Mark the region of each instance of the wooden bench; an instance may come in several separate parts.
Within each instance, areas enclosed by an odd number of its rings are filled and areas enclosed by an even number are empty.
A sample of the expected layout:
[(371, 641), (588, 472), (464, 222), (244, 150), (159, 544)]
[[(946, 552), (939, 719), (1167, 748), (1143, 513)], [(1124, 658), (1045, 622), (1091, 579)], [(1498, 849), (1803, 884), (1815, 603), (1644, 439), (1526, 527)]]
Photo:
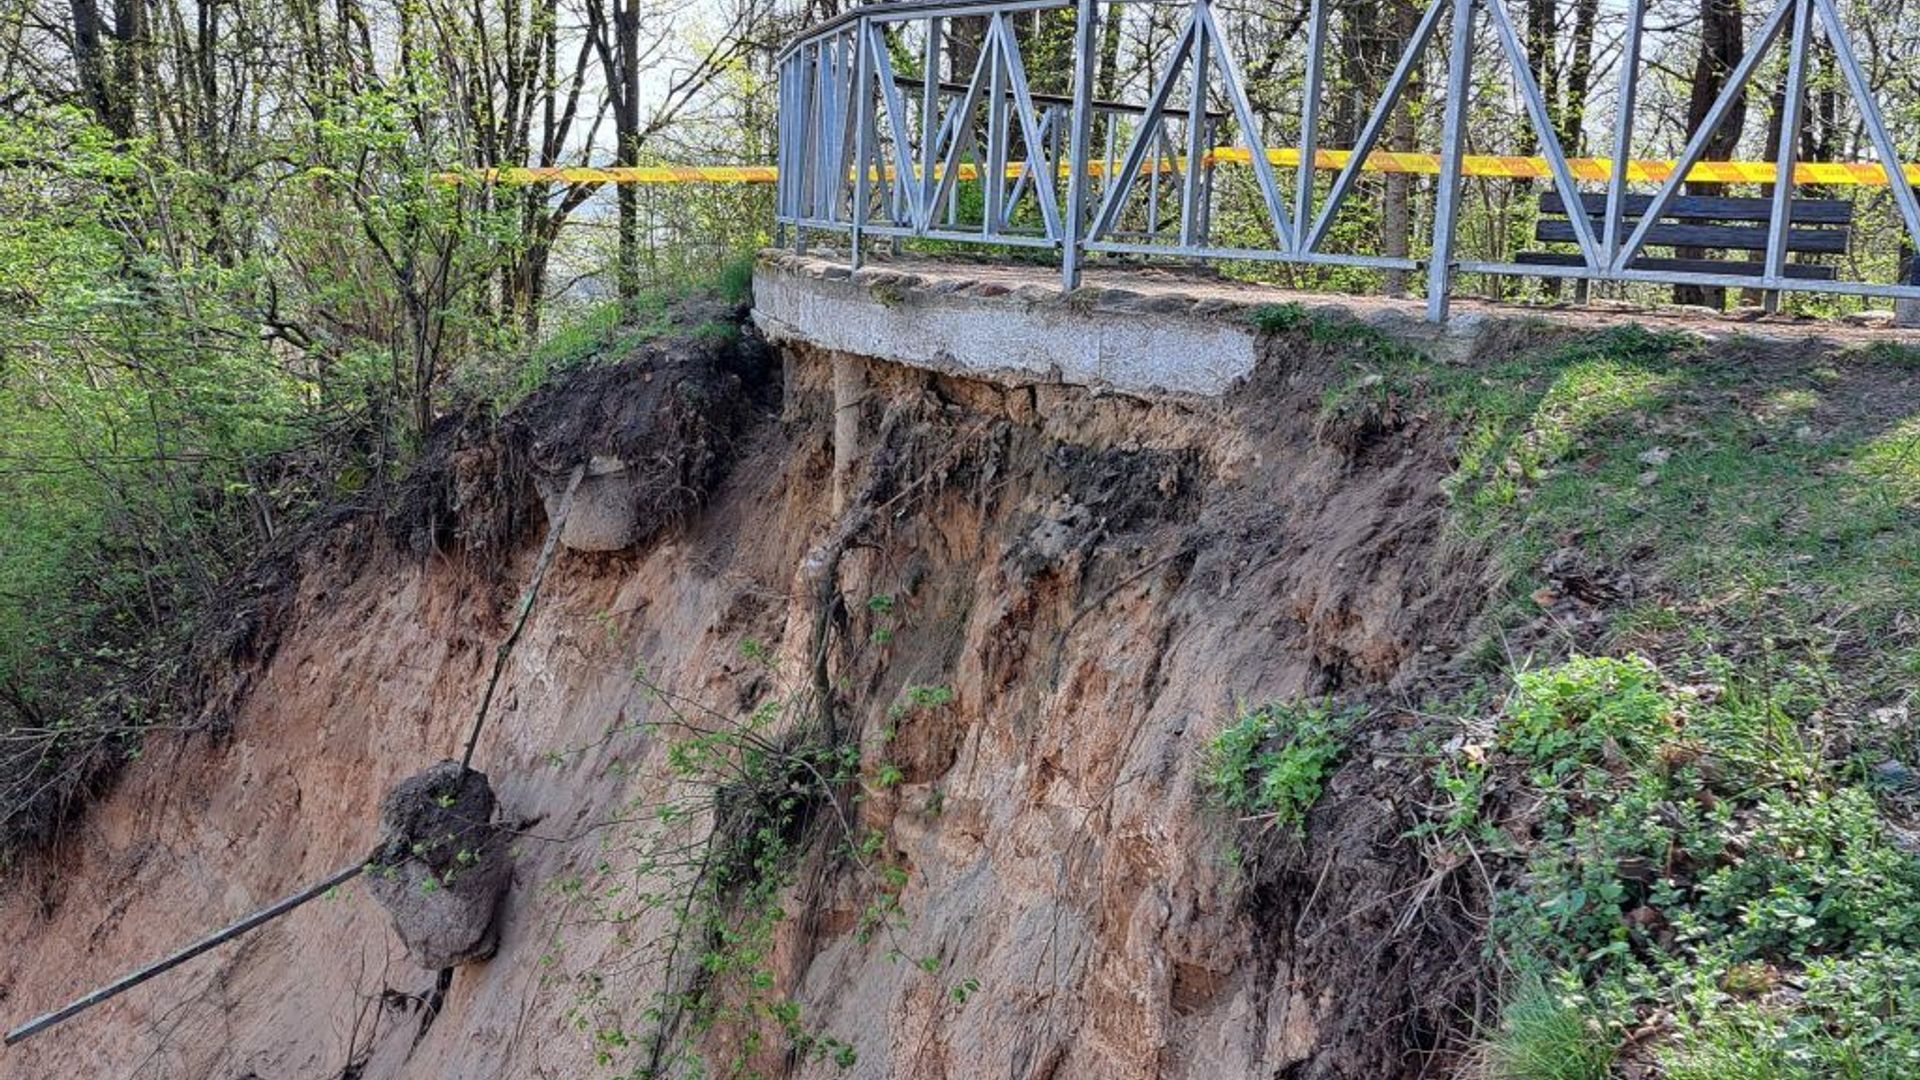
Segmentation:
[[(1627, 269), (1752, 277), (1764, 275), (1765, 261), (1693, 257), (1650, 257), (1644, 253), (1647, 246), (1766, 253), (1773, 202), (1770, 198), (1679, 196), (1671, 200)], [(1787, 252), (1810, 255), (1842, 255), (1848, 251), (1854, 217), (1853, 203), (1841, 200), (1793, 199), (1786, 242)], [(1575, 229), (1560, 194), (1551, 192), (1541, 195), (1535, 239), (1545, 242), (1575, 243)], [(1577, 267), (1586, 263), (1578, 253), (1533, 251), (1518, 253), (1517, 262), (1526, 265)], [(1622, 243), (1629, 237), (1653, 202), (1651, 195), (1627, 195), (1623, 201)], [(1595, 239), (1604, 237), (1608, 198), (1605, 193), (1589, 193), (1580, 198)], [(1827, 282), (1837, 277), (1836, 267), (1790, 262), (1784, 266), (1785, 278)]]

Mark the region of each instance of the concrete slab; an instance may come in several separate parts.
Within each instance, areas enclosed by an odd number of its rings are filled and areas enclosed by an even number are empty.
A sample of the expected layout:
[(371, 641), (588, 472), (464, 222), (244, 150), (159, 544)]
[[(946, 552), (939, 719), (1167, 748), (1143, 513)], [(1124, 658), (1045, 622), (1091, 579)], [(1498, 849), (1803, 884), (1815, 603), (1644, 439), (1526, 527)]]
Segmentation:
[(1253, 370), (1257, 356), (1257, 331), (1246, 319), (1193, 312), (1199, 298), (1086, 290), (1068, 297), (1039, 285), (1011, 287), (992, 281), (964, 281), (967, 266), (954, 267), (960, 277), (940, 280), (880, 267), (851, 274), (830, 263), (784, 256), (762, 260), (755, 277), (755, 320), (771, 341), (799, 340), (815, 347), (1015, 384), (1043, 381), (1110, 387), (1128, 392), (1210, 396), (1222, 393)]
[(1223, 393), (1252, 370), (1262, 337), (1252, 318), (1263, 307), (1282, 303), (1365, 322), (1443, 358), (1471, 357), (1485, 333), (1504, 324), (1532, 320), (1600, 330), (1628, 323), (1715, 339), (1745, 337), (1766, 340), (1920, 344), (1920, 335), (1891, 328), (1895, 316), (1883, 309), (1834, 321), (1757, 313), (1726, 315), (1701, 309), (1597, 299), (1588, 306), (1526, 306), (1456, 298), (1453, 318), (1443, 326), (1426, 323), (1420, 300), (1301, 292), (1235, 281), (1202, 270), (1110, 263), (1089, 268), (1082, 289), (1062, 294), (1056, 268), (1042, 264), (914, 257), (880, 258), (854, 273), (831, 250), (805, 256), (774, 249), (763, 253), (755, 271), (755, 320), (771, 340), (804, 342), (815, 347), (1010, 384), (1062, 382), (1146, 395), (1211, 396)]

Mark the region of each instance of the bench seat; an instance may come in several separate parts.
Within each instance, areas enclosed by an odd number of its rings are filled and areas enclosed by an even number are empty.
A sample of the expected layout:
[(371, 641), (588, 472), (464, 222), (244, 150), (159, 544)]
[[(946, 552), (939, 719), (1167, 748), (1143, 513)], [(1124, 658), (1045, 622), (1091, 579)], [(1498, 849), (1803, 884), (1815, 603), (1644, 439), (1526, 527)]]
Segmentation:
[[(1628, 264), (1628, 270), (1640, 270), (1750, 277), (1762, 277), (1765, 267), (1760, 261), (1710, 259), (1704, 258), (1659, 258), (1637, 257)], [(1585, 259), (1579, 254), (1529, 251), (1517, 253), (1516, 262), (1522, 265), (1577, 267), (1585, 265)], [(1786, 278), (1797, 280), (1828, 281), (1837, 280), (1837, 269), (1831, 266), (1789, 263), (1784, 268)]]

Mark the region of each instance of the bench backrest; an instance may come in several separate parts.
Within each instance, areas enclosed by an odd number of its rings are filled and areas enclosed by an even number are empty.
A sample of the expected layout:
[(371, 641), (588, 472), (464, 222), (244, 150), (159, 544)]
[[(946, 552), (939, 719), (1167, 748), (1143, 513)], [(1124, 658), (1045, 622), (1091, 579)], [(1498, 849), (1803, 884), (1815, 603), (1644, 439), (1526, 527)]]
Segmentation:
[[(1773, 202), (1767, 198), (1680, 196), (1672, 199), (1646, 237), (1647, 245), (1761, 252), (1767, 250)], [(1789, 252), (1838, 255), (1848, 251), (1855, 205), (1845, 200), (1795, 199), (1791, 201), (1786, 246)], [(1558, 193), (1548, 192), (1541, 196), (1535, 237), (1543, 242), (1574, 242), (1576, 230), (1567, 218), (1567, 206)], [(1581, 204), (1597, 235), (1603, 229), (1608, 197), (1603, 193), (1582, 193)], [(1635, 227), (1654, 201), (1652, 196), (1635, 194), (1623, 198), (1623, 216), (1628, 228)]]

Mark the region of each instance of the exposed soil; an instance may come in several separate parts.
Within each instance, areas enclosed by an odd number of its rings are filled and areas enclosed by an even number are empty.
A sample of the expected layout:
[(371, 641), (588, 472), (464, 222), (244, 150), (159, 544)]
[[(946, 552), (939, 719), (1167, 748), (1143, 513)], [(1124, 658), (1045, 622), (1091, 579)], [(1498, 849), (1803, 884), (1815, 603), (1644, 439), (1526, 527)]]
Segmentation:
[(422, 461), (406, 480), (397, 503), (384, 518), (397, 546), (422, 557), (457, 550), (470, 559), (485, 555), (494, 569), (543, 524), (532, 476), (558, 478), (598, 457), (621, 460), (646, 532), (633, 538), (639, 544), (696, 509), (727, 474), (750, 427), (778, 404), (777, 357), (746, 324), (747, 309), (694, 298), (673, 313), (673, 324), (708, 331), (672, 333), (641, 345), (619, 363), (586, 367), (537, 392), (497, 423), (482, 410), (450, 414), (437, 425)]
[(416, 963), (435, 970), (489, 959), (497, 946), (497, 909), (512, 879), (508, 855), (510, 823), (495, 823), (496, 799), (485, 775), (449, 759), (401, 782), (381, 800), (381, 843), (367, 859), (365, 889), (391, 914), (395, 931)]
[[(777, 403), (754, 355), (717, 365), (667, 349), (570, 379), (500, 427), (450, 421), (389, 544), (367, 542), (373, 523), (345, 525), (308, 574), (227, 738), (158, 737), (116, 793), (0, 894), (0, 988), (16, 1014), (50, 1008), (367, 851), (383, 791), (444, 755), (464, 732), (541, 533), (530, 474), (609, 452), (651, 462), (659, 528), (631, 552), (561, 556), (511, 661), (478, 755), (507, 817), (524, 821), (493, 960), (460, 969), (442, 1001), (369, 899), (350, 889), (0, 1057), (4, 1076), (519, 1078), (601, 1076), (593, 1028), (639, 1029), (659, 974), (642, 961), (665, 916), (607, 920), (570, 887), (620, 858), (619, 829), (668, 787), (661, 699), (633, 677), (719, 712), (744, 711), (813, 678), (818, 627), (831, 629), (828, 682), (871, 770), (895, 765), (899, 783), (871, 783), (857, 813), (884, 838), (877, 856), (906, 871), (900, 934), (944, 965), (930, 976), (857, 931), (871, 889), (844, 869), (804, 878), (775, 947), (779, 979), (813, 1023), (858, 1051), (851, 1068), (775, 1055), (760, 1063), (793, 1077), (1182, 1077), (1393, 1078), (1451, 1075), (1480, 1016), (1469, 870), (1430, 867), (1410, 841), (1412, 779), (1394, 753), (1408, 700), (1472, 641), (1482, 570), (1442, 533), (1448, 434), (1415, 412), (1388, 413), (1335, 433), (1318, 422), (1333, 362), (1298, 350), (1267, 356), (1254, 379), (1222, 403), (1153, 402), (1050, 384), (1004, 387), (870, 363), (848, 516), (831, 514), (833, 411), (829, 357), (788, 354)], [(1301, 836), (1252, 833), (1207, 806), (1195, 783), (1202, 745), (1242, 704), (1321, 694), (1377, 707)], [(952, 701), (903, 716), (891, 708), (912, 686), (948, 687)], [(822, 543), (836, 544), (828, 609), (813, 589)], [(1225, 854), (1252, 843), (1246, 871)]]

